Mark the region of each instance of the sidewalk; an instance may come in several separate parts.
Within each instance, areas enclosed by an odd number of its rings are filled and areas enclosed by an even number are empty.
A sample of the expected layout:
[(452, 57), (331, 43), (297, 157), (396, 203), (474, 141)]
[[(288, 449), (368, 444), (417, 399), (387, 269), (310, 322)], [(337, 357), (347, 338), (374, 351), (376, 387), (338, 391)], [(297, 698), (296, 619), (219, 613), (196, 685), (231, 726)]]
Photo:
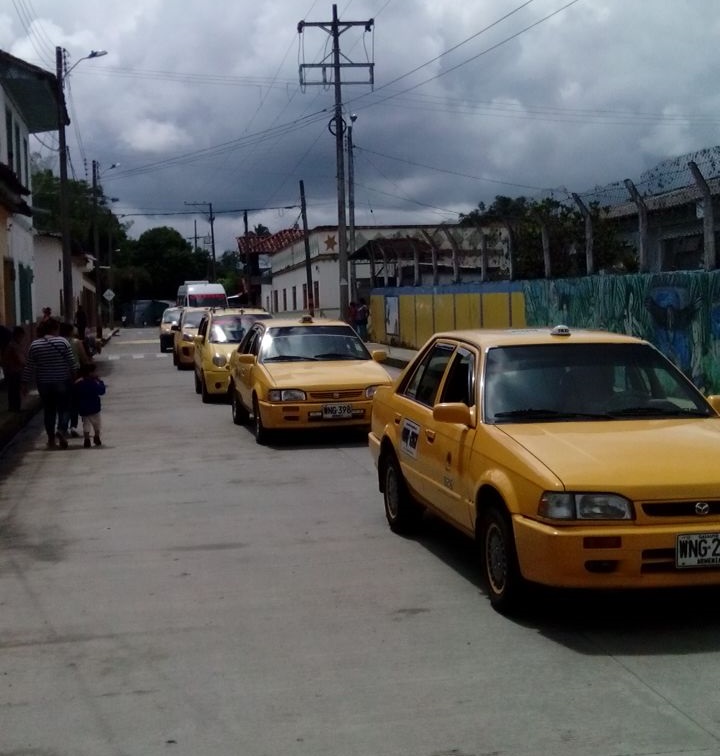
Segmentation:
[(367, 342), (366, 346), (370, 351), (378, 349), (386, 350), (387, 358), (383, 364), (394, 367), (400, 368), (404, 368), (410, 360), (412, 360), (417, 353), (417, 350), (403, 348), (374, 342)]
[[(0, 454), (5, 447), (24, 426), (28, 424), (33, 417), (40, 409), (40, 401), (36, 389), (31, 390), (23, 400), (22, 411), (13, 413), (7, 410), (7, 395), (4, 385), (0, 389)], [(117, 329), (113, 330), (106, 329), (103, 333), (103, 347), (107, 344), (115, 333), (117, 333)]]

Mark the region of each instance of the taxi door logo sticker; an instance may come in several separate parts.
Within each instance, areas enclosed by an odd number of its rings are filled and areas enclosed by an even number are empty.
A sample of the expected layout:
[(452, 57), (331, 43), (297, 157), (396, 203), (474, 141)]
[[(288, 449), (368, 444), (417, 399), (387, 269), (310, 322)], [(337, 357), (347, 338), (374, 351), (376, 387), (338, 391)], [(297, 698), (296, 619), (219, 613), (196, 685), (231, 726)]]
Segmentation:
[(401, 426), (401, 450), (408, 455), (414, 458), (417, 458), (417, 446), (420, 430), (420, 426), (414, 422), (406, 419)]

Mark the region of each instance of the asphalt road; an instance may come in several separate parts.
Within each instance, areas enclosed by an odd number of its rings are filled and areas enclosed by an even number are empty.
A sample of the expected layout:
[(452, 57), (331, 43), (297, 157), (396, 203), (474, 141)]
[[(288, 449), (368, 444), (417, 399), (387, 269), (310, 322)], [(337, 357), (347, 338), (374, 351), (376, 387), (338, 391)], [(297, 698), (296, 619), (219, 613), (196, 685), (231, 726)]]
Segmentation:
[(472, 544), (431, 518), (416, 539), (398, 538), (387, 529), (370, 457), (363, 438), (322, 438), (257, 447), (249, 429), (233, 426), (228, 405), (203, 405), (194, 392), (192, 373), (175, 371), (169, 355), (160, 355), (155, 329), (123, 331), (103, 352), (99, 371), (109, 386), (103, 409), (104, 446), (47, 452), (39, 416), (0, 457), (0, 756), (205, 756), (479, 756), (488, 754), (578, 756), (720, 754), (720, 615), (717, 592), (598, 596), (544, 592), (522, 619), (506, 619), (491, 610), (478, 578)]

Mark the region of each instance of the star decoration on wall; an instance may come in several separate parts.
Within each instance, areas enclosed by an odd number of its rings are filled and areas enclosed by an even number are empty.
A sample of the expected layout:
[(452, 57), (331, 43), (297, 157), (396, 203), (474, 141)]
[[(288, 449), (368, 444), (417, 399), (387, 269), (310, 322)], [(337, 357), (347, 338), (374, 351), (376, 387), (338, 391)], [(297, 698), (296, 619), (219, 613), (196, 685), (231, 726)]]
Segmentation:
[(336, 237), (332, 235), (327, 235), (325, 242), (326, 249), (329, 250), (334, 251), (336, 244)]

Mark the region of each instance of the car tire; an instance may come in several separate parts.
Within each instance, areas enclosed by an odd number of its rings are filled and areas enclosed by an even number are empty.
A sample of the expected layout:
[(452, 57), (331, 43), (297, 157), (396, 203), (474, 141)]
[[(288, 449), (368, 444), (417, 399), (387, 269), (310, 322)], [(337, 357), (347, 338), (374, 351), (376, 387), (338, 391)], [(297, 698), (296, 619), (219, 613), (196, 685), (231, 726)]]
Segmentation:
[(258, 402), (257, 397), (253, 396), (253, 418), (254, 432), (256, 443), (260, 445), (266, 445), (269, 440), (270, 433), (263, 424)]
[(198, 376), (197, 372), (194, 373), (195, 393), (200, 395), (202, 390), (200, 378)]
[(203, 375), (200, 379), (201, 389), (201, 394), (202, 402), (206, 404), (212, 402), (212, 397), (207, 390), (207, 386)]
[(173, 365), (179, 368), (178, 365), (178, 361), (177, 354), (173, 346)]
[(479, 530), (482, 561), (482, 572), (490, 604), (499, 612), (507, 614), (518, 608), (525, 592), (526, 584), (520, 573), (512, 525), (510, 518), (506, 511), (501, 506), (489, 506), (482, 514), (481, 526)]
[(397, 457), (393, 454), (387, 453), (382, 464), (383, 476), (383, 493), (386, 519), (391, 530), (397, 534), (410, 534), (417, 529), (423, 514), (423, 508), (412, 498), (401, 470)]
[(248, 423), (249, 419), (249, 414), (238, 398), (237, 393), (234, 389), (234, 387), (231, 383), (230, 389), (232, 417), (233, 421), (236, 425), (244, 425)]

